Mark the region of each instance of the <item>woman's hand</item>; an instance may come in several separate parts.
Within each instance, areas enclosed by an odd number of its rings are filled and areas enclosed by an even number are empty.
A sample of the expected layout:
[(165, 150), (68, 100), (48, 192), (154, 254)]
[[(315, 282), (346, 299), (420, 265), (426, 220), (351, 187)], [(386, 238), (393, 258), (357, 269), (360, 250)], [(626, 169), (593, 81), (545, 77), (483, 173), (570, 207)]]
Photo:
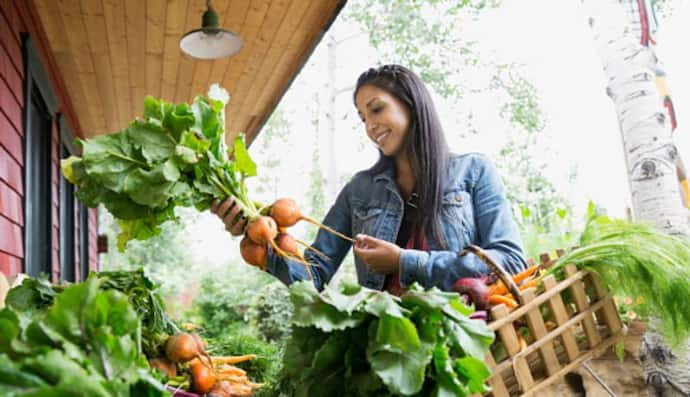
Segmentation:
[(391, 274), (397, 272), (399, 268), (400, 253), (401, 249), (396, 245), (392, 243), (363, 234), (357, 234), (354, 246), (354, 253), (364, 261), (370, 268), (379, 273), (384, 274)]
[(247, 218), (242, 214), (240, 206), (235, 203), (234, 199), (228, 198), (221, 202), (217, 200), (214, 200), (211, 206), (210, 211), (219, 217), (225, 225), (226, 230), (230, 232), (234, 236), (238, 236), (243, 234), (247, 225)]

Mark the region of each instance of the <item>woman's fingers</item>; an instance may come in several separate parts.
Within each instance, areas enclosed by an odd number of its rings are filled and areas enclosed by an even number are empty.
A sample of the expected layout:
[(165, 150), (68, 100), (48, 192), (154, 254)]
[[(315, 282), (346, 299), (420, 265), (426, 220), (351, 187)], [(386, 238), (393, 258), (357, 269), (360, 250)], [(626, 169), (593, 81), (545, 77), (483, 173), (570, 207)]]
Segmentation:
[(246, 220), (242, 215), (240, 206), (236, 205), (231, 208), (227, 212), (223, 218), (223, 221), (226, 226), (226, 229), (236, 236), (242, 234), (246, 225)]
[(222, 219), (225, 217), (229, 209), (234, 208), (236, 208), (235, 202), (232, 198), (228, 198), (228, 199), (222, 201), (217, 207), (215, 214), (218, 216)]

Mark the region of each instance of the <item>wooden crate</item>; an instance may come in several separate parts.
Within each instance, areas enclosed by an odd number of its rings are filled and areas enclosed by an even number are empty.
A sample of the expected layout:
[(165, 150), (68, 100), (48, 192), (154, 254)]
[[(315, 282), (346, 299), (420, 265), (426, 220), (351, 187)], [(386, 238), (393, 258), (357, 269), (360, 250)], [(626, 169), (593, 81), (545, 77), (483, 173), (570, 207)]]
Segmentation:
[[(524, 396), (539, 395), (540, 389), (560, 379), (569, 372), (577, 368), (588, 359), (599, 356), (624, 337), (624, 328), (613, 299), (601, 284), (597, 274), (578, 270), (573, 264), (565, 267), (565, 278), (559, 282), (551, 275), (543, 277), (543, 292), (536, 294), (533, 287), (523, 291), (511, 290), (520, 305), (510, 311), (504, 304), (492, 307), (490, 314), (492, 320), (488, 325), (496, 334), (496, 341), (486, 360), (493, 374), (489, 381), (493, 391), (487, 395), (498, 397), (520, 395)], [(521, 346), (515, 324), (522, 324), (527, 331)], [(548, 255), (541, 255), (541, 267), (547, 267), (553, 262)]]

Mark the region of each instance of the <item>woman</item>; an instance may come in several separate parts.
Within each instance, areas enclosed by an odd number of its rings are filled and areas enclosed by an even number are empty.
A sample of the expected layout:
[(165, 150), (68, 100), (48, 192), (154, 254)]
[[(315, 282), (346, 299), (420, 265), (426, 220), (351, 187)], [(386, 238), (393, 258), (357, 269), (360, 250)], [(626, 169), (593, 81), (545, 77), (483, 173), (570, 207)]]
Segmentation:
[[(456, 280), (463, 277), (474, 277), (488, 272), (486, 265), (474, 255), (459, 256), (459, 252), (470, 243), (481, 246), (492, 259), (510, 273), (516, 273), (526, 267), (517, 226), (512, 216), (500, 176), (486, 157), (478, 154), (455, 155), (450, 153), (434, 106), (428, 91), (420, 78), (408, 69), (397, 65), (386, 65), (364, 72), (358, 79), (353, 98), (367, 135), (379, 148), (380, 158), (372, 168), (357, 173), (342, 190), (326, 216), (323, 223), (346, 235), (355, 236), (354, 253), (359, 283), (366, 287), (400, 294), (415, 281), (425, 287), (435, 286), (448, 292)], [(317, 266), (311, 268), (315, 285), (320, 290), (334, 275), (352, 243), (320, 230), (312, 247), (326, 254), (328, 260), (307, 250), (306, 259)], [(269, 249), (266, 270), (287, 284), (310, 278), (302, 264), (277, 258)], [(212, 211), (222, 218), (233, 235), (240, 235), (247, 223), (243, 218), (238, 220), (239, 208), (230, 199), (213, 205)]]

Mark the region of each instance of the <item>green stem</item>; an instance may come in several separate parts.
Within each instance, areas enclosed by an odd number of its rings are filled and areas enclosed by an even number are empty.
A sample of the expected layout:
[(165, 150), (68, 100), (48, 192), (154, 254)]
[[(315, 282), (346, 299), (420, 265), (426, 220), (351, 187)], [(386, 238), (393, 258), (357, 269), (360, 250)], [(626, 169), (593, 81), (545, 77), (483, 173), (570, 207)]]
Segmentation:
[(127, 156), (122, 155), (118, 153), (110, 151), (106, 151), (108, 154), (136, 164), (146, 168), (148, 168), (148, 164), (139, 161)]

